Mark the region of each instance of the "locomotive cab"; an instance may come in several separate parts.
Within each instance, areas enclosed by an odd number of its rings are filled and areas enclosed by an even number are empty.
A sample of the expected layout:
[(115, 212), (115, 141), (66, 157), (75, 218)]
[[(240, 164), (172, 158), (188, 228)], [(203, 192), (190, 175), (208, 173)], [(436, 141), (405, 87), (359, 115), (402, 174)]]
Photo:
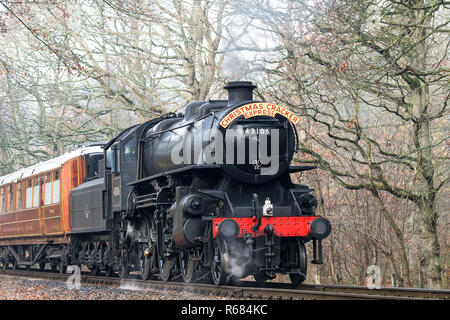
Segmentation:
[(138, 128), (135, 126), (126, 130), (117, 136), (104, 147), (105, 151), (105, 181), (107, 193), (111, 196), (112, 212), (119, 212), (127, 210), (128, 205), (127, 200), (131, 187), (127, 184), (136, 179), (136, 157)]

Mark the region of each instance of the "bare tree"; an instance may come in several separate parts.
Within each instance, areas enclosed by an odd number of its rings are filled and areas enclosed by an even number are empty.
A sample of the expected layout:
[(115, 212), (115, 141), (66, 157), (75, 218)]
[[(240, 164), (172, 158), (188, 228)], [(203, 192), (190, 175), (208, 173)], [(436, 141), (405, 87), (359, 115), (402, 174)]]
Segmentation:
[(306, 2), (290, 1), (282, 12), (267, 5), (264, 11), (275, 21), (274, 32), (282, 46), (279, 59), (272, 62), (266, 86), (275, 89), (270, 91), (272, 97), (288, 105), (311, 120), (310, 125), (302, 128), (304, 136), (302, 151), (307, 154), (343, 186), (349, 189), (370, 191), (394, 234), (399, 245), (405, 283), (410, 282), (408, 255), (404, 235), (394, 214), (387, 209), (388, 194), (414, 203), (420, 211), (419, 228), (422, 266), (431, 287), (439, 287), (441, 280), (441, 253), (437, 230), (439, 213), (437, 207), (439, 195), (448, 185), (448, 131), (445, 126), (445, 116), (448, 112), (449, 85), (448, 48), (450, 44), (448, 37), (449, 12), (444, 1), (339, 1)]
[[(192, 99), (205, 99), (213, 94), (219, 85), (223, 52), (220, 47), (223, 39), (223, 31), (228, 22), (226, 18), (228, 5), (227, 1), (75, 1), (1, 2), (0, 58), (2, 62), (0, 78), (0, 86), (5, 89), (0, 92), (1, 109), (9, 111), (4, 115), (6, 120), (13, 115), (21, 123), (3, 122), (12, 135), (1, 139), (5, 156), (0, 160), (5, 171), (56, 155), (77, 144), (108, 139), (124, 128), (165, 112), (178, 110)], [(11, 154), (15, 155), (15, 165), (11, 159)]]

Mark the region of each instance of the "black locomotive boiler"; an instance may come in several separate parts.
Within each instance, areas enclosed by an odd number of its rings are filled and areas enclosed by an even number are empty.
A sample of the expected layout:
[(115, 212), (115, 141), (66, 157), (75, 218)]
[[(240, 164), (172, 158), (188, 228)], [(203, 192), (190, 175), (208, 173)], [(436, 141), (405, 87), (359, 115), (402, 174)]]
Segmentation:
[[(313, 241), (313, 263), (322, 263), (321, 242), (332, 230), (328, 220), (315, 214), (317, 202), (309, 187), (291, 182), (290, 173), (313, 169), (313, 166), (289, 166), (296, 148), (297, 136), (295, 127), (298, 117), (287, 109), (276, 105), (253, 100), (254, 85), (250, 82), (237, 81), (227, 84), (228, 100), (215, 100), (192, 102), (185, 107), (184, 115), (171, 113), (127, 129), (104, 146), (104, 159), (99, 161), (99, 174), (71, 191), (70, 202), (72, 237), (68, 260), (73, 264), (84, 264), (94, 270), (110, 273), (116, 271), (125, 278), (130, 272), (138, 271), (143, 280), (158, 276), (165, 281), (181, 276), (186, 282), (212, 279), (216, 286), (251, 274), (259, 282), (274, 278), (279, 273), (288, 274), (293, 284), (305, 281), (307, 266), (305, 243)], [(102, 251), (97, 244), (106, 242), (108, 249)]]

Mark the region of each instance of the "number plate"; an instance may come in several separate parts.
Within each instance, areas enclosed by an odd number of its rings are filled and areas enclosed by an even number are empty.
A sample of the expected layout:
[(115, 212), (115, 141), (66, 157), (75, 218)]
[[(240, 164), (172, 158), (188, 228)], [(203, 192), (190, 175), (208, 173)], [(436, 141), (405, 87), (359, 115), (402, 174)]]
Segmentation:
[(264, 135), (270, 135), (271, 131), (271, 129), (267, 128), (247, 128), (244, 130), (244, 134), (249, 135), (257, 135), (255, 134)]

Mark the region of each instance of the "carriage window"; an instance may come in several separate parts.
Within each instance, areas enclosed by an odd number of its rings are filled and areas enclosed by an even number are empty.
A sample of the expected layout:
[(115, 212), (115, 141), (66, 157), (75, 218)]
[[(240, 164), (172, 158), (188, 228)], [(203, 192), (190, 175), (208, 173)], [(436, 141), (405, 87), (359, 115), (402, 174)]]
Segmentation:
[(18, 185), (17, 194), (17, 210), (22, 210), (22, 192), (21, 187), (20, 189)]
[(2, 214), (5, 213), (5, 196), (3, 193), (1, 196), (0, 202), (1, 200), (1, 212)]
[(33, 193), (31, 180), (29, 180), (28, 182), (27, 180), (26, 197), (26, 208), (31, 208), (32, 206), (32, 195)]
[(45, 183), (45, 192), (44, 201), (44, 205), (47, 205), (51, 204), (52, 188), (52, 184), (51, 179), (50, 181)]
[(39, 205), (39, 186), (38, 184), (33, 187), (33, 207), (38, 207)]
[(53, 197), (52, 203), (58, 203), (60, 200), (60, 181), (59, 172), (55, 172), (54, 176), (53, 185)]
[(8, 209), (9, 212), (13, 211), (13, 195), (12, 186), (10, 186), (10, 191), (8, 197), (9, 198)]
[(135, 140), (136, 139), (132, 138), (124, 145), (124, 162), (134, 162), (135, 160)]

